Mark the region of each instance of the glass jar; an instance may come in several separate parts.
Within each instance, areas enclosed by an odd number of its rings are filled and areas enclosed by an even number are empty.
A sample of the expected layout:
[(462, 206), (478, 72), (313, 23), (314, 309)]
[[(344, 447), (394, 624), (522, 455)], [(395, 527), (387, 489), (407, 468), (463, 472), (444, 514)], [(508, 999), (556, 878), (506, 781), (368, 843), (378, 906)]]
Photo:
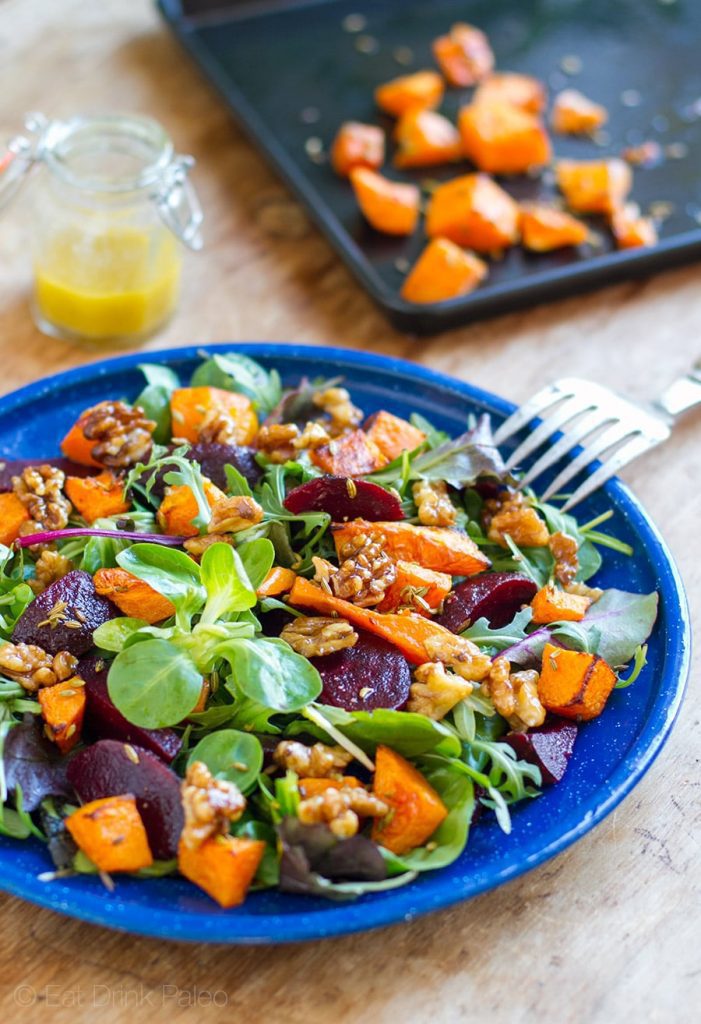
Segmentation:
[(183, 245), (196, 250), (201, 248), (202, 211), (187, 175), (194, 162), (191, 157), (176, 155), (170, 138), (156, 121), (146, 117), (121, 115), (78, 116), (65, 121), (48, 121), (41, 115), (30, 115), (26, 122), (27, 133), (11, 141), (6, 157), (0, 160), (0, 206), (9, 201), (33, 167), (42, 164), (47, 172), (37, 184), (31, 227), (31, 247), (34, 270), (32, 312), (38, 327), (45, 333), (68, 340), (94, 343), (133, 344), (152, 335), (169, 319), (177, 303), (180, 287)]

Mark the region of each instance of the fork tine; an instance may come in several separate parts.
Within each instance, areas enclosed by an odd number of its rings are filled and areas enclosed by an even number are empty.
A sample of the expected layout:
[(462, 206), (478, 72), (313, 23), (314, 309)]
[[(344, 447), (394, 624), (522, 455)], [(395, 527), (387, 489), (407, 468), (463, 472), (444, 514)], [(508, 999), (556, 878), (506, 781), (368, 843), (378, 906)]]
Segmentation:
[(627, 423), (616, 422), (591, 442), (577, 457), (562, 470), (542, 495), (541, 500), (545, 501), (554, 494), (559, 492), (583, 469), (596, 458), (614, 444), (621, 441), (629, 435), (637, 432)]
[(600, 466), (574, 493), (562, 507), (562, 511), (568, 511), (587, 497), (632, 460), (661, 443), (659, 439), (653, 439), (640, 434), (633, 436), (629, 442), (617, 450), (610, 459)]
[(562, 390), (555, 384), (546, 387), (537, 392), (534, 396), (515, 411), (497, 430), (494, 435), (494, 441), (496, 445), (500, 445), (517, 432), (541, 412), (563, 398), (568, 397), (571, 393)]
[[(544, 419), (542, 423), (533, 431), (524, 440), (510, 456), (505, 465), (507, 471), (512, 469), (523, 461), (559, 429), (576, 416), (592, 408), (591, 400), (574, 395), (567, 399)], [(599, 416), (605, 423), (605, 415), (599, 411)]]
[(603, 426), (609, 421), (602, 413), (600, 409), (595, 408), (585, 416), (576, 424), (567, 430), (563, 437), (550, 447), (544, 453), (524, 475), (518, 482), (519, 489), (527, 486), (544, 472), (565, 456), (590, 433), (599, 426)]

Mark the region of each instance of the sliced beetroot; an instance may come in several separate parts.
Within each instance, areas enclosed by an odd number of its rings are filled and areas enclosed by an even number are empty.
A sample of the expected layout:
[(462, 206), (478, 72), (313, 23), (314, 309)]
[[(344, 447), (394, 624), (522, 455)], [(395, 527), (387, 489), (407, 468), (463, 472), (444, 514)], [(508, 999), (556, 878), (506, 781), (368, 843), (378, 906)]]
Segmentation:
[[(249, 447), (209, 442), (199, 442), (191, 445), (185, 453), (184, 458), (199, 464), (203, 474), (222, 490), (227, 490), (225, 466), (230, 465), (245, 477), (251, 487), (255, 486), (260, 480), (262, 471), (255, 459), (255, 450)], [(176, 465), (170, 466), (165, 465), (158, 472), (151, 493), (157, 498), (162, 499), (165, 493), (166, 484), (165, 479), (167, 473), (177, 469)], [(141, 478), (142, 483), (146, 482), (148, 474)], [(170, 445), (171, 450), (178, 446)]]
[(145, 748), (111, 739), (103, 739), (81, 751), (71, 760), (68, 769), (68, 779), (84, 803), (110, 796), (130, 794), (134, 796), (147, 833), (152, 853), (157, 860), (165, 860), (175, 857), (184, 819), (181, 802), (179, 777), (158, 757)]
[(541, 726), (530, 730), (526, 733), (510, 733), (503, 738), (514, 750), (519, 758), (539, 767), (541, 771), (543, 784), (551, 785), (561, 781), (566, 771), (577, 736), (578, 728), (575, 722), (560, 718), (554, 718)]
[(537, 592), (537, 585), (529, 578), (518, 573), (498, 572), (478, 574), (457, 585), (446, 600), (443, 611), (435, 620), (455, 633), (459, 633), (481, 618), (486, 618), (493, 629), (507, 625), (523, 605), (529, 603)]
[(76, 672), (86, 682), (86, 694), (87, 702), (85, 720), (85, 733), (97, 739), (114, 739), (136, 745), (150, 751), (169, 764), (179, 752), (182, 746), (181, 737), (171, 728), (147, 729), (137, 726), (128, 721), (115, 706), (109, 696), (107, 684), (108, 666), (102, 659), (95, 655), (88, 655), (79, 661)]
[(93, 645), (92, 635), (94, 630), (119, 613), (115, 606), (106, 598), (96, 593), (92, 578), (86, 571), (74, 570), (52, 584), (32, 601), (17, 622), (13, 632), (13, 641), (36, 644), (52, 655), (64, 650), (78, 657), (88, 651)]
[(82, 477), (92, 476), (100, 472), (99, 467), (84, 466), (64, 457), (56, 456), (56, 457), (10, 460), (4, 461), (0, 456), (0, 493), (13, 490), (12, 477), (21, 474), (23, 470), (29, 466), (34, 466), (47, 464), (63, 471), (67, 476)]
[(322, 476), (308, 481), (290, 491), (284, 501), (285, 508), (294, 514), (316, 511), (328, 513), (336, 523), (358, 518), (373, 521), (396, 521), (404, 518), (399, 497), (377, 484), (361, 480), (350, 480), (346, 477)]
[(321, 657), (311, 659), (321, 676), (323, 685), (320, 702), (342, 708), (348, 711), (371, 711), (378, 708), (401, 709), (407, 702), (412, 679), (409, 664), (397, 648), (388, 642), (358, 629), (358, 640), (355, 646)]

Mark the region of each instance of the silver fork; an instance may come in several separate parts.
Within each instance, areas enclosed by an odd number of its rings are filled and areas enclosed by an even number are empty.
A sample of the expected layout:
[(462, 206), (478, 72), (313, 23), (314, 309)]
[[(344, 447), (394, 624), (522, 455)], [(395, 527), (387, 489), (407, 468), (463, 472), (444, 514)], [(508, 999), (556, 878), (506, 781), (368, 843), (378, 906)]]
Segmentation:
[[(600, 458), (602, 464), (575, 490), (562, 507), (564, 511), (574, 507), (630, 462), (669, 438), (673, 425), (680, 415), (701, 403), (701, 359), (686, 375), (674, 381), (658, 398), (647, 404), (637, 403), (593, 382), (577, 378), (563, 378), (544, 388), (511, 415), (495, 432), (495, 441), (499, 446), (537, 418), (539, 422), (507, 460), (506, 468), (511, 471), (544, 446), (548, 446), (519, 481), (519, 488), (530, 484), (580, 444), (584, 448), (555, 478), (541, 496), (544, 501), (561, 491), (591, 462)], [(558, 431), (563, 435), (553, 443), (551, 439)]]

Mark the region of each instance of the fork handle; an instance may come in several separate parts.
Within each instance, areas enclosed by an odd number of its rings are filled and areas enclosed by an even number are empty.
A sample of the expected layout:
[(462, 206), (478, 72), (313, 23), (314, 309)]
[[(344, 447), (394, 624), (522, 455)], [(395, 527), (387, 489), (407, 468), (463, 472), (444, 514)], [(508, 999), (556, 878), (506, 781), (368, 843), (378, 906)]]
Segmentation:
[(673, 420), (689, 410), (701, 404), (701, 360), (699, 360), (686, 375), (674, 381), (655, 401), (655, 405), (662, 409), (667, 416)]

